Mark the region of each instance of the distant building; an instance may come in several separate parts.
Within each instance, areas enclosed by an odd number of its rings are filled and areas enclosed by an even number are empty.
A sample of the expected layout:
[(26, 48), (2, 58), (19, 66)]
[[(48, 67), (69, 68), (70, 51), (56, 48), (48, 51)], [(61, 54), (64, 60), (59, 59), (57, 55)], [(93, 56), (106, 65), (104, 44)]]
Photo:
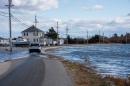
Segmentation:
[(64, 39), (63, 38), (59, 38), (57, 42), (57, 39), (55, 40), (52, 39), (47, 36), (47, 34), (45, 34), (44, 39), (43, 43), (44, 41), (44, 45), (49, 45), (47, 46), (54, 45), (63, 45), (64, 43)]
[(33, 43), (39, 43), (39, 44), (44, 42), (40, 41), (43, 40), (40, 38), (44, 38), (44, 32), (41, 30), (37, 28), (33, 25), (27, 29), (23, 31), (22, 32), (22, 38), (26, 39), (28, 42)]
[(48, 46), (53, 45), (53, 39), (51, 39), (48, 37), (47, 36), (45, 33), (44, 37), (41, 37), (41, 42), (42, 42), (44, 46)]
[(57, 40), (54, 40), (48, 37), (48, 36), (44, 33), (45, 32), (37, 28), (33, 25), (32, 26), (21, 32), (22, 33), (22, 37), (21, 38), (17, 38), (16, 40), (16, 44), (28, 42), (26, 43), (36, 43), (40, 44), (44, 46), (57, 45), (58, 44), (59, 45), (63, 45), (64, 43), (64, 39), (59, 39), (57, 44)]
[(62, 38), (60, 38), (59, 41), (59, 45), (63, 45), (65, 42), (66, 41)]
[(0, 45), (8, 45), (9, 44), (9, 40), (5, 38), (0, 37)]

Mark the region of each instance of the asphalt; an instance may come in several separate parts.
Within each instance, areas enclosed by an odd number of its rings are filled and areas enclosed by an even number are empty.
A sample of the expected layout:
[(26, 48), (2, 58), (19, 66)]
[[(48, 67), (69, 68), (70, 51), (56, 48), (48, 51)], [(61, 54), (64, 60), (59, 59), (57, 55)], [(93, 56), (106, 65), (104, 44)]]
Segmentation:
[(35, 55), (30, 56), (27, 60), (26, 60), (19, 65), (17, 66), (4, 77), (1, 79), (0, 80), (0, 86), (73, 86), (73, 85), (72, 81), (70, 77), (66, 71), (62, 63), (56, 60), (43, 59), (43, 57)]
[(72, 80), (71, 79), (65, 69), (62, 63), (56, 60), (46, 60), (48, 59), (44, 60), (45, 64), (45, 78), (42, 86), (73, 86)]

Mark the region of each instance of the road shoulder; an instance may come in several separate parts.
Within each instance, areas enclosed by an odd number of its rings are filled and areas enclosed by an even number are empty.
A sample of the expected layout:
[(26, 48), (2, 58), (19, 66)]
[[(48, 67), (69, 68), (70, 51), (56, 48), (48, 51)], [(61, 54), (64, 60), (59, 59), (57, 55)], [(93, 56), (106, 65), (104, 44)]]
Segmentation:
[(60, 61), (56, 60), (52, 59), (54, 60), (47, 59), (44, 59), (45, 65), (45, 76), (44, 81), (42, 86), (73, 86), (72, 80), (71, 79), (66, 70), (64, 66)]

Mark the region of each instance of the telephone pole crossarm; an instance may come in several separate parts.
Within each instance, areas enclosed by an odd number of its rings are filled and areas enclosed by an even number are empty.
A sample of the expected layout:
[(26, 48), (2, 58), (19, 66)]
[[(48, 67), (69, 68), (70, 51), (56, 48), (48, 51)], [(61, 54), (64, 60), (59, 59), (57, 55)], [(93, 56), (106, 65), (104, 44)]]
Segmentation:
[(37, 16), (35, 16), (35, 20), (34, 24), (35, 22), (35, 26), (36, 28), (38, 23), (39, 23), (37, 19)]

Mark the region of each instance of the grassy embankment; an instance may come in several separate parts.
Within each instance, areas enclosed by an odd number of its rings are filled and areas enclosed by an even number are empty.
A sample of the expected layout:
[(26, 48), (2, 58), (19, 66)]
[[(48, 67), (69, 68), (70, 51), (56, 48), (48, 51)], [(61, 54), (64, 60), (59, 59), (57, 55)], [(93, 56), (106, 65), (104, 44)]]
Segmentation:
[(52, 59), (56, 59), (62, 62), (70, 75), (72, 78), (75, 84), (75, 86), (130, 86), (130, 79), (125, 79), (117, 78), (109, 76), (103, 78), (102, 76), (97, 74), (95, 71), (90, 68), (78, 63), (69, 61), (63, 59), (52, 55), (48, 55), (49, 58)]

